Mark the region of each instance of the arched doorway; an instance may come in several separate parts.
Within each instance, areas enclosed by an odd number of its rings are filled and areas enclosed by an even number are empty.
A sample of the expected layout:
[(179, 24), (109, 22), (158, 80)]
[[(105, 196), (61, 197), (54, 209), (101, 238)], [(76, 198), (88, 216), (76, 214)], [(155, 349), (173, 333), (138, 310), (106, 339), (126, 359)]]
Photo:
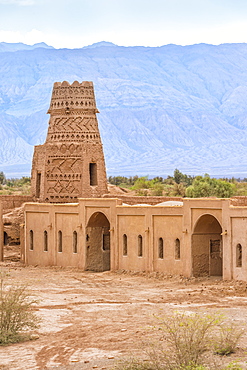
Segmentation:
[(100, 212), (95, 212), (90, 218), (87, 225), (86, 230), (86, 265), (85, 269), (93, 271), (103, 271), (110, 270), (110, 224), (107, 218), (104, 214)]
[(222, 230), (221, 226), (216, 218), (209, 214), (207, 214), (200, 217), (196, 223), (192, 237), (192, 273), (194, 277), (206, 275), (213, 276), (222, 276), (222, 238), (221, 236)]

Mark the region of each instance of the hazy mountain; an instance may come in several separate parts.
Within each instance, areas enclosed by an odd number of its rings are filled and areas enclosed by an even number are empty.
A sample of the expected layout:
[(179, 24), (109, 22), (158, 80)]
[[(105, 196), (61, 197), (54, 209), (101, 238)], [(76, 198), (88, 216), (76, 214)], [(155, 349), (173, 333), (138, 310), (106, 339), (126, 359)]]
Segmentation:
[(135, 174), (163, 175), (171, 174), (176, 167), (187, 173), (195, 174), (207, 172), (212, 175), (234, 175), (247, 176), (247, 44), (224, 44), (217, 46), (202, 44), (187, 46), (168, 45), (160, 47), (122, 47), (106, 42), (101, 42), (79, 49), (54, 49), (42, 43), (34, 45), (0, 43), (0, 169), (13, 176), (26, 173), (30, 170), (32, 155), (32, 145), (44, 143), (49, 117), (46, 113), (49, 105), (53, 82), (66, 80), (70, 82), (89, 80), (94, 82), (97, 104), (100, 113), (98, 117), (104, 148), (108, 175), (120, 174), (124, 175)]
[(12, 43), (0, 42), (0, 52), (3, 52), (7, 51), (11, 52), (21, 50), (32, 50), (36, 48), (44, 48), (55, 49), (51, 46), (48, 46), (47, 44), (43, 42), (34, 44), (35, 45), (28, 45), (21, 43)]

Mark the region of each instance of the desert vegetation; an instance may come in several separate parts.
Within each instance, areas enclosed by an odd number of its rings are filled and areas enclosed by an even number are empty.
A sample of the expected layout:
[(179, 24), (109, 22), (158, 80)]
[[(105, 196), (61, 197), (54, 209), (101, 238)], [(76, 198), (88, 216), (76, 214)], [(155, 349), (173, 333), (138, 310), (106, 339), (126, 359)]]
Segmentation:
[(202, 197), (211, 197), (228, 198), (232, 196), (247, 196), (247, 179), (233, 178), (220, 178), (218, 179), (211, 177), (207, 174), (203, 176), (193, 176), (185, 174), (175, 168), (173, 176), (167, 176), (167, 178), (159, 177), (150, 178), (147, 176), (138, 177), (138, 176), (129, 177), (119, 176), (114, 177), (110, 176), (108, 179), (108, 183), (135, 191), (136, 195), (145, 196), (153, 195), (156, 196), (166, 196), (189, 197), (193, 198)]
[(120, 362), (116, 367), (120, 370), (220, 370), (239, 370), (243, 369), (239, 363), (219, 361), (216, 356), (226, 356), (236, 351), (237, 345), (240, 338), (243, 334), (243, 330), (228, 322), (227, 318), (223, 315), (219, 313), (212, 314), (175, 312), (174, 314), (156, 318), (156, 324), (150, 328), (147, 341), (142, 344), (143, 354), (142, 358), (130, 358)]
[(4, 281), (4, 277), (2, 274), (0, 277), (0, 345), (6, 345), (10, 343), (14, 343), (22, 341), (31, 338), (28, 332), (30, 329), (34, 329), (38, 327), (39, 320), (35, 314), (31, 309), (31, 307), (36, 301), (30, 298), (26, 287), (17, 285), (11, 286), (5, 286)]
[(18, 195), (30, 195), (31, 179), (32, 178), (25, 176), (21, 178), (6, 178), (6, 177), (3, 171), (1, 171), (0, 174), (0, 195), (9, 195), (13, 194)]

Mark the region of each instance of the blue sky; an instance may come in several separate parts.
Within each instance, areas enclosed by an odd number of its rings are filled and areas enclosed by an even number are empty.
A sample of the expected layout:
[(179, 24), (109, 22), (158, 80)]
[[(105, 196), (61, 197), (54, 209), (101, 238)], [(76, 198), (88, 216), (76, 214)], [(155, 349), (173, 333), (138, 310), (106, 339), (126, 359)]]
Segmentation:
[(159, 46), (171, 43), (182, 45), (201, 43), (208, 43), (213, 44), (247, 42), (247, 0), (0, 0), (0, 42), (22, 42), (28, 44), (34, 44), (42, 41), (57, 48), (77, 48), (101, 41), (109, 41), (119, 45), (128, 46), (140, 45), (147, 46)]

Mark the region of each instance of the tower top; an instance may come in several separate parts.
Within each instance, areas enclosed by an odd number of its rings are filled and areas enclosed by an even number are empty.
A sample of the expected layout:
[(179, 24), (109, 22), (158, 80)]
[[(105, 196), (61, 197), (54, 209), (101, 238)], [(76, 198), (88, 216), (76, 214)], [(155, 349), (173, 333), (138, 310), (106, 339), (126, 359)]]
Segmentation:
[(74, 81), (71, 85), (68, 81), (61, 82), (54, 82), (50, 106), (48, 112), (50, 114), (66, 114), (76, 112), (83, 110), (87, 110), (94, 111), (94, 113), (98, 113), (95, 100), (93, 82), (89, 81), (84, 81), (80, 83), (78, 81)]
[(55, 88), (58, 87), (82, 87), (80, 86), (87, 87), (91, 87), (89, 86), (93, 87), (93, 82), (91, 81), (82, 81), (80, 84), (78, 81), (74, 81), (71, 85), (68, 81), (64, 81), (62, 82), (55, 82), (53, 87)]

